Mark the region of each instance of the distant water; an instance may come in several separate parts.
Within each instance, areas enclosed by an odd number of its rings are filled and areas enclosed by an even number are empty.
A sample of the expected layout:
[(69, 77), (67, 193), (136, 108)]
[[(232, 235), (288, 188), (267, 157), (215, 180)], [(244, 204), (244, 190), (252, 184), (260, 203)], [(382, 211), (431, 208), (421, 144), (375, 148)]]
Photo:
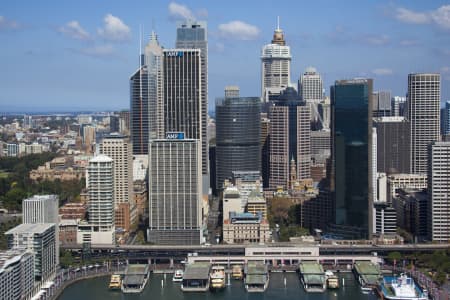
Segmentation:
[[(333, 299), (354, 300), (377, 299), (376, 294), (363, 294), (360, 289), (351, 273), (341, 274), (341, 285), (343, 275), (345, 282), (345, 286), (335, 291), (327, 291), (324, 293), (306, 293), (303, 289), (296, 273), (271, 273), (270, 278), (269, 287), (265, 293), (247, 293), (243, 285), (243, 281), (239, 281), (231, 280), (231, 285), (219, 292), (195, 293), (190, 293), (182, 292), (180, 288), (180, 283), (172, 283), (172, 275), (167, 274), (164, 280), (164, 275), (156, 274), (152, 274), (150, 280), (142, 294), (123, 294), (119, 291), (109, 291), (107, 287), (109, 282), (109, 277), (103, 277), (79, 282), (67, 288), (60, 297), (59, 300), (135, 300), (141, 299), (152, 300), (173, 300), (177, 299), (190, 300), (202, 299), (227, 300), (259, 300), (263, 299), (270, 300), (274, 299), (287, 300), (295, 300), (299, 299), (314, 300)], [(286, 278), (286, 288), (284, 285), (284, 278)], [(161, 281), (165, 282), (162, 288)]]

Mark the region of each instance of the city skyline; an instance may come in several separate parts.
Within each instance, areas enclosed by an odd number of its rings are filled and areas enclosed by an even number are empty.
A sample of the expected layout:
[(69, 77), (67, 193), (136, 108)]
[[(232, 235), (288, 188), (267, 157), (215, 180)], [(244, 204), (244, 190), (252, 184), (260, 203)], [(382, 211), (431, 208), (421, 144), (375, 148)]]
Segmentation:
[[(294, 85), (307, 66), (314, 66), (323, 78), (325, 93), (335, 80), (358, 77), (374, 78), (374, 90), (390, 90), (393, 96), (404, 96), (407, 90), (407, 77), (409, 73), (424, 72), (440, 72), (442, 80), (442, 103), (450, 99), (450, 64), (446, 63), (450, 57), (448, 33), (450, 29), (449, 5), (441, 1), (429, 1), (425, 3), (395, 2), (362, 3), (351, 1), (339, 5), (339, 14), (335, 13), (337, 4), (281, 2), (275, 11), (271, 2), (255, 2), (229, 4), (187, 1), (173, 2), (166, 1), (155, 4), (141, 2), (132, 7), (119, 2), (97, 3), (92, 4), (87, 15), (82, 2), (63, 4), (52, 1), (27, 4), (27, 11), (20, 9), (21, 5), (4, 4), (0, 17), (0, 39), (6, 47), (1, 49), (0, 61), (7, 72), (1, 72), (0, 79), (4, 85), (0, 101), (0, 111), (17, 112), (37, 110), (110, 110), (127, 108), (129, 103), (129, 91), (128, 78), (138, 66), (140, 26), (144, 35), (143, 44), (147, 43), (152, 27), (156, 32), (164, 48), (175, 48), (176, 24), (188, 18), (207, 21), (209, 50), (209, 111), (213, 110), (215, 97), (220, 96), (225, 85), (240, 85), (242, 96), (260, 96), (260, 62), (261, 48), (271, 40), (279, 15), (281, 28), (292, 53), (291, 80)], [(25, 90), (21, 79), (25, 68), (30, 79)], [(230, 9), (238, 4), (241, 10)], [(360, 23), (361, 18), (368, 22)]]

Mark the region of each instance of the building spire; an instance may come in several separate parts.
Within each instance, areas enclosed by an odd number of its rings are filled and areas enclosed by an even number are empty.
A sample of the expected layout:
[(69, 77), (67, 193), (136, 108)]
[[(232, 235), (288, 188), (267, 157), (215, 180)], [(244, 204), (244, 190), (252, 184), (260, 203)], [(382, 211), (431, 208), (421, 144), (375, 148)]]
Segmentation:
[(275, 29), (272, 41), (272, 44), (276, 44), (284, 46), (286, 43), (284, 38), (284, 34), (282, 30), (280, 28), (280, 19), (278, 15), (277, 17), (277, 28)]

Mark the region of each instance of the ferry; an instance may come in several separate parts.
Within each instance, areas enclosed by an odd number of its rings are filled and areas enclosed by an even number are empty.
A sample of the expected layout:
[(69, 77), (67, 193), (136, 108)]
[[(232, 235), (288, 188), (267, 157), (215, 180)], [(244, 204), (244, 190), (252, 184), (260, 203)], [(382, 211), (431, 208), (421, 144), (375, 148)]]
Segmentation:
[(233, 279), (240, 280), (243, 278), (243, 270), (241, 266), (239, 265), (234, 265), (232, 268), (232, 272), (231, 276)]
[(422, 289), (419, 285), (415, 283), (413, 279), (405, 274), (402, 273), (399, 277), (387, 276), (383, 278), (379, 285), (379, 291), (385, 299), (394, 300), (428, 300), (428, 293), (426, 289)]
[(338, 289), (339, 287), (339, 279), (333, 272), (328, 270), (328, 271), (325, 272), (326, 282), (327, 288), (330, 289)]
[(173, 278), (173, 282), (182, 282), (183, 278), (183, 274), (184, 274), (183, 270), (179, 269), (176, 269)]
[(121, 288), (121, 276), (119, 275), (113, 274), (111, 277), (109, 285), (109, 289), (112, 290), (120, 290)]
[(211, 268), (210, 277), (210, 289), (214, 290), (223, 289), (225, 286), (225, 268), (222, 266), (214, 266)]

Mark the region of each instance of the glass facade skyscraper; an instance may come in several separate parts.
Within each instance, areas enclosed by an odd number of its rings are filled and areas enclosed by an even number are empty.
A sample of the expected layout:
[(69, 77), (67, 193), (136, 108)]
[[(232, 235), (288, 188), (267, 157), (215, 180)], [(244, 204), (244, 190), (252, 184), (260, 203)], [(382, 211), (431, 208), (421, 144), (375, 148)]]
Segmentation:
[(371, 215), (373, 198), (372, 191), (372, 106), (372, 95), (373, 83), (372, 79), (356, 79), (352, 80), (338, 80), (331, 88), (332, 114), (332, 164), (333, 162), (331, 188), (334, 193), (335, 201), (335, 221), (337, 225), (341, 225), (363, 229), (366, 233), (371, 232)]
[(261, 171), (260, 123), (261, 102), (259, 97), (231, 97), (231, 98), (219, 98), (216, 103), (216, 153), (217, 187), (222, 188), (225, 179), (231, 178), (233, 171)]

